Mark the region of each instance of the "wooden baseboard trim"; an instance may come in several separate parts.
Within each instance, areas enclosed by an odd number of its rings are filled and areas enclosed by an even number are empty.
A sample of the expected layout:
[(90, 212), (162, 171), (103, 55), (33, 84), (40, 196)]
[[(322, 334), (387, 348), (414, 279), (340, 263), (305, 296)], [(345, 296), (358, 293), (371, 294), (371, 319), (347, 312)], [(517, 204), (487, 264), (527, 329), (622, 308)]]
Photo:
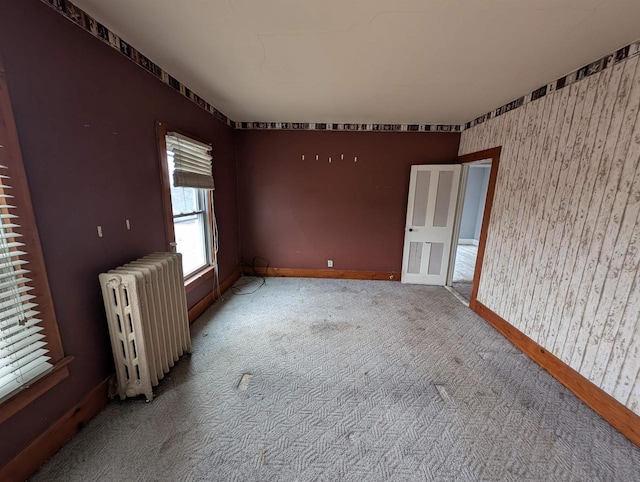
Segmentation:
[(476, 301), (474, 311), (489, 323), (510, 341), (555, 378), (636, 445), (640, 447), (640, 417), (619, 402), (537, 343), (528, 337), (481, 303)]
[[(271, 267), (267, 268), (263, 267), (255, 267), (255, 274), (268, 277), (289, 277), (312, 278), (344, 279), (363, 280), (371, 280), (400, 281), (401, 274), (397, 272), (363, 271), (349, 270), (317, 269), (276, 268)], [(246, 275), (254, 275), (254, 268), (250, 267), (243, 267), (242, 272)]]
[[(198, 302), (190, 309), (188, 311), (188, 315), (189, 323), (193, 323), (204, 311), (210, 307), (217, 298), (212, 291)], [(235, 282), (240, 277), (241, 273), (240, 269), (238, 266), (231, 275), (224, 280), (220, 285), (220, 293), (222, 294), (228, 290)]]
[(4, 481), (19, 482), (23, 481), (36, 471), (44, 462), (66, 444), (82, 427), (105, 407), (108, 401), (109, 377), (98, 385), (75, 406), (40, 435), (3, 467), (0, 470), (0, 480)]

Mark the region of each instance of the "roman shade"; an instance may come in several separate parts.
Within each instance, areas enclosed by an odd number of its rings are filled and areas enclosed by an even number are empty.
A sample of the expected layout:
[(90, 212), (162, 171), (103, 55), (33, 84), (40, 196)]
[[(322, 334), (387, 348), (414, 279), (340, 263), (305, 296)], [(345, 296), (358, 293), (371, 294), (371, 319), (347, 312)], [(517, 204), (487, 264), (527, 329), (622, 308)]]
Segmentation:
[(41, 318), (36, 318), (39, 313), (36, 298), (29, 283), (31, 279), (26, 276), (31, 272), (26, 267), (28, 254), (19, 232), (20, 218), (13, 212), (16, 208), (10, 204), (11, 178), (4, 174), (8, 167), (0, 165), (0, 342), (0, 402), (18, 390), (27, 386), (52, 368)]
[(212, 173), (212, 165), (211, 146), (194, 140), (188, 137), (175, 132), (169, 132), (166, 137), (167, 150), (173, 152), (174, 168), (173, 181), (175, 187), (185, 187), (209, 189), (214, 189), (214, 181)]

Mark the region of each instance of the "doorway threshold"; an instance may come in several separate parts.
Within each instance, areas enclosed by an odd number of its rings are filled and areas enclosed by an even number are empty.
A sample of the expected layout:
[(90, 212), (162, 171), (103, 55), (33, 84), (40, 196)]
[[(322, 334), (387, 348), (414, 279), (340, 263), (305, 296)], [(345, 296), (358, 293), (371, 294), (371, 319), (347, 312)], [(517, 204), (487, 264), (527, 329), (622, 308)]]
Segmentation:
[(464, 305), (468, 307), (469, 307), (469, 302), (461, 295), (454, 289), (450, 286), (445, 285), (444, 288), (448, 290), (454, 297)]

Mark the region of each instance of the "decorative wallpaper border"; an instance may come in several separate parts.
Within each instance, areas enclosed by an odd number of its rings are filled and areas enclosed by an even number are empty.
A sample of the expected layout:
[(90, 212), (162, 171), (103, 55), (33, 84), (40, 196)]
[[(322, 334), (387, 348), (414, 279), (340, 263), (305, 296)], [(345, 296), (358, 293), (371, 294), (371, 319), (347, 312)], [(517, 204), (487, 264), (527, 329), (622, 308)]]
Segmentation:
[(77, 6), (68, 0), (41, 0), (41, 1), (122, 54), (154, 76), (194, 103), (234, 129), (249, 130), (297, 130), (342, 131), (405, 132), (460, 132), (504, 114), (572, 84), (589, 76), (611, 67), (624, 60), (640, 54), (640, 39), (596, 61), (582, 67), (566, 75), (463, 125), (397, 124), (339, 123), (251, 122), (235, 122), (167, 72)]
[(589, 76), (597, 73), (614, 66), (620, 62), (640, 54), (640, 39), (598, 60), (584, 66), (560, 78), (498, 108), (465, 124), (462, 130), (465, 130), (499, 116), (533, 101), (543, 97), (548, 94), (566, 87)]
[(440, 125), (418, 124), (391, 124), (339, 123), (306, 123), (276, 122), (236, 122), (236, 128), (243, 130), (308, 130), (331, 131), (356, 131), (409, 132), (461, 132), (461, 125)]

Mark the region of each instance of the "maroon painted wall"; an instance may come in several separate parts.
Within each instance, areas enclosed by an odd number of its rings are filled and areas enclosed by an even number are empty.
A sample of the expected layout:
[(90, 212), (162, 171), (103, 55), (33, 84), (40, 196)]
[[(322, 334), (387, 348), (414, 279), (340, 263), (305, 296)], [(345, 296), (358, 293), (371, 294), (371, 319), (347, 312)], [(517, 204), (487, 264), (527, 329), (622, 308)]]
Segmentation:
[[(215, 157), (214, 173), (216, 180), (215, 202), (220, 232), (220, 279), (226, 279), (238, 264), (238, 240), (236, 179), (232, 130), (112, 49), (82, 30), (38, 0), (0, 0), (0, 52), (4, 60), (23, 155), (65, 353), (76, 358), (70, 366), (70, 377), (16, 415), (0, 425), (0, 467), (72, 407), (114, 370), (97, 274), (140, 256), (166, 247), (154, 121), (161, 120), (213, 142)], [(105, 237), (97, 238), (96, 225), (102, 225)], [(125, 219), (131, 219), (131, 231), (126, 230)]]
[(327, 268), (327, 259), (333, 259), (335, 270), (401, 271), (403, 243), (410, 168), (411, 164), (452, 163), (456, 161), (460, 137), (458, 133), (316, 132), (281, 131), (241, 131), (236, 133), (236, 153), (240, 207), (241, 258), (248, 264), (254, 256), (264, 257), (274, 268)]

